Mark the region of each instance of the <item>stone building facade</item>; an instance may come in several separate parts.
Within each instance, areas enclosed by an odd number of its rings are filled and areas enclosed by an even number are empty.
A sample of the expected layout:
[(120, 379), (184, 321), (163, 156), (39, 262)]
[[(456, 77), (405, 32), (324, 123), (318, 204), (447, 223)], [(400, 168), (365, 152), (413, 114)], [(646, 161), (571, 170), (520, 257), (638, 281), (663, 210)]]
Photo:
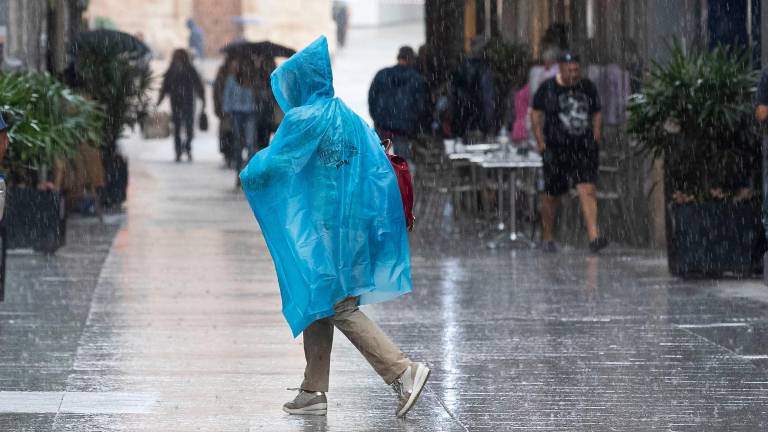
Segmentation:
[(3, 68), (8, 69), (20, 69), (47, 70), (54, 73), (60, 72), (64, 67), (67, 60), (67, 48), (73, 36), (83, 28), (82, 15), (87, 5), (87, 0), (0, 0), (0, 40), (3, 44)]
[(192, 17), (203, 30), (207, 56), (215, 56), (225, 44), (240, 37), (255, 41), (266, 39), (296, 48), (302, 47), (321, 34), (326, 35), (333, 44), (335, 29), (331, 16), (332, 0), (282, 0), (278, 2), (269, 0), (180, 0), (166, 1), (144, 0), (91, 0), (88, 12), (91, 23), (107, 19), (119, 30), (134, 34), (140, 34), (160, 59), (168, 56), (174, 48), (187, 47), (189, 32), (185, 22)]

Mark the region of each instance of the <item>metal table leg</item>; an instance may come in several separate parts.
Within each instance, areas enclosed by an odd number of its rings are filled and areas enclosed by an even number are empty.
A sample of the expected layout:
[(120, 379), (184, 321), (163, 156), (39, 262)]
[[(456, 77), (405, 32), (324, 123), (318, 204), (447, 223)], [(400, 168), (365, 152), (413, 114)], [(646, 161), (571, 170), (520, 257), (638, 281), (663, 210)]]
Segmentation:
[(520, 235), (518, 234), (517, 229), (516, 201), (516, 171), (513, 169), (510, 170), (509, 179), (510, 203), (510, 231), (511, 229), (510, 238), (512, 241), (516, 241)]
[(505, 228), (505, 225), (503, 217), (504, 203), (504, 194), (503, 169), (497, 169), (497, 175), (498, 189), (497, 194), (498, 220), (498, 224), (497, 229), (502, 232)]
[(470, 194), (471, 200), (470, 209), (472, 213), (473, 218), (477, 218), (478, 214), (478, 210), (477, 194), (479, 190), (477, 180), (477, 169), (475, 164), (470, 164), (471, 183)]
[(527, 247), (531, 247), (533, 246), (532, 242), (527, 239), (525, 235), (517, 231), (516, 197), (517, 189), (517, 174), (515, 168), (510, 168), (509, 181), (508, 185), (509, 191), (510, 210), (509, 223), (509, 231), (501, 234), (495, 239), (487, 244), (489, 248), (496, 248), (507, 242), (516, 243), (522, 243)]

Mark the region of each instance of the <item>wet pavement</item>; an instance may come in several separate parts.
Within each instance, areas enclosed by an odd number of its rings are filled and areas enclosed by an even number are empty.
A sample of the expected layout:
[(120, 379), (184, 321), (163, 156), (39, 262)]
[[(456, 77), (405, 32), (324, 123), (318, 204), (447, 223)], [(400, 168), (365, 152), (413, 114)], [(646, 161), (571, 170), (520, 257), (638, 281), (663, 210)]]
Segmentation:
[(554, 256), (534, 250), (489, 250), (474, 235), (452, 236), (419, 230), (412, 237), (414, 292), (395, 302), (364, 308), (412, 358), (429, 363), (434, 373), (420, 402), (404, 421), (394, 418), (395, 397), (341, 334), (334, 339), (328, 418), (290, 417), (279, 409), (294, 394), (284, 389), (299, 385), (303, 369), (301, 338), (293, 340), (282, 317), (275, 275), (264, 241), (243, 197), (234, 188), (234, 172), (222, 170), (212, 133), (206, 133), (195, 144), (196, 163), (173, 164), (171, 142), (128, 139), (125, 150), (131, 157), (131, 183), (126, 214), (108, 217), (105, 224), (79, 219), (70, 224), (68, 245), (52, 258), (18, 251), (10, 257), (7, 302), (0, 305), (0, 431), (490, 431), (523, 430), (592, 431), (759, 431), (768, 429), (768, 289), (756, 281), (682, 281), (668, 277), (663, 258), (654, 253), (612, 247), (599, 257), (572, 248)]

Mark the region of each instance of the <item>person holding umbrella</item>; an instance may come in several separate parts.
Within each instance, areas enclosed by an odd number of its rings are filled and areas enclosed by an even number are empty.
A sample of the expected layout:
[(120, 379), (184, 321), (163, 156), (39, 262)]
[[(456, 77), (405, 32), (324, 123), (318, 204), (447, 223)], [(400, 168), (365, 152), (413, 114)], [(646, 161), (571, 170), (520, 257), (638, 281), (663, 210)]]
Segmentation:
[(244, 167), (243, 150), (247, 151), (247, 161), (258, 151), (266, 147), (268, 142), (272, 119), (274, 115), (272, 98), (266, 83), (268, 79), (268, 73), (251, 57), (241, 57), (237, 63), (237, 71), (235, 75), (228, 77), (224, 88), (223, 101), (223, 112), (232, 117), (234, 136), (233, 155), (231, 159), (237, 172)]
[[(166, 96), (169, 95), (172, 115), (172, 122), (174, 126), (174, 137), (176, 162), (180, 162), (183, 153), (187, 152), (188, 160), (192, 162), (191, 143), (194, 136), (195, 120), (195, 96), (201, 100), (203, 112), (205, 111), (205, 92), (201, 78), (194, 67), (186, 50), (177, 48), (173, 53), (170, 65), (164, 77), (157, 104), (160, 105)], [(184, 132), (184, 140), (182, 140), (182, 128)]]
[(220, 151), (224, 157), (226, 167), (240, 170), (240, 167), (235, 165), (234, 158), (234, 131), (232, 119), (230, 114), (224, 112), (224, 93), (227, 83), (231, 77), (235, 77), (238, 70), (238, 62), (237, 58), (228, 54), (217, 72), (213, 85), (214, 114), (219, 118), (219, 145)]
[(269, 147), (254, 156), (240, 175), (243, 188), (275, 262), (282, 299), (282, 310), (294, 337), (303, 332), (306, 369), (296, 397), (282, 406), (285, 412), (296, 415), (326, 415), (328, 406), (329, 370), (334, 328), (338, 328), (353, 343), (383, 380), (393, 388), (398, 399), (395, 415), (402, 417), (413, 408), (430, 375), (429, 366), (409, 359), (391, 339), (359, 309), (359, 305), (388, 301), (411, 291), (410, 259), (406, 222), (397, 178), (375, 131), (334, 94), (329, 52), (325, 37), (321, 37), (277, 68), (271, 77), (272, 93), (286, 115)]

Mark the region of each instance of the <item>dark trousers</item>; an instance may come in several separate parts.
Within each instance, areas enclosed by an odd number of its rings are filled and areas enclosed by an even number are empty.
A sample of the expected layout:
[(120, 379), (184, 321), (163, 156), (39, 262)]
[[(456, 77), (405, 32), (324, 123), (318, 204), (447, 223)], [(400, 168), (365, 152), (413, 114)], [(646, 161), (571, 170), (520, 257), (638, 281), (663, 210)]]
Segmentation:
[[(245, 163), (257, 152), (268, 146), (271, 129), (271, 117), (254, 112), (254, 113), (235, 112), (233, 115), (234, 140), (233, 147), (234, 154), (232, 158), (233, 164), (238, 171), (244, 167)], [(247, 149), (247, 160), (243, 161), (243, 151)]]
[[(191, 152), (191, 143), (194, 136), (195, 121), (194, 108), (192, 109), (172, 109), (172, 120), (174, 128), (174, 134), (175, 152), (177, 159), (185, 152), (189, 155)], [(184, 130), (184, 137), (182, 140), (182, 127)]]

